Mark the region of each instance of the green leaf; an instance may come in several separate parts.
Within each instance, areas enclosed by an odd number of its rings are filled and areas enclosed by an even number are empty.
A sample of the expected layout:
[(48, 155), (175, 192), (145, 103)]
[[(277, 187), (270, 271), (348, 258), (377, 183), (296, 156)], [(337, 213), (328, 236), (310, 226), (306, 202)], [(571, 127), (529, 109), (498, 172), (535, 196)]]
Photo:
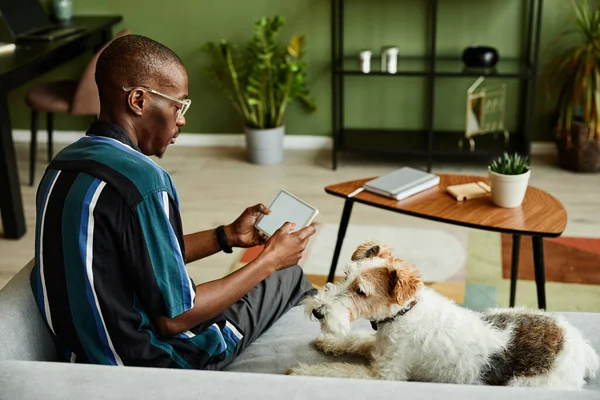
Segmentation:
[(518, 153), (503, 153), (503, 154), (490, 162), (489, 165), (490, 170), (497, 173), (507, 175), (517, 175), (525, 173), (530, 169), (529, 165), (527, 160)]
[(309, 112), (316, 111), (317, 107), (306, 86), (307, 77), (304, 59), (305, 36), (293, 34), (286, 46), (280, 46), (278, 37), (286, 19), (277, 15), (273, 17), (262, 17), (253, 23), (250, 30), (251, 36), (245, 45), (238, 46), (223, 39), (217, 42), (205, 42), (200, 49), (212, 59), (212, 63), (205, 71), (210, 78), (224, 93), (247, 125), (258, 127), (273, 127), (282, 122), (288, 103), (296, 100), (301, 102)]
[[(568, 17), (573, 23), (573, 27), (564, 31), (554, 40), (550, 42), (549, 52), (551, 53), (545, 73), (545, 85), (549, 101), (553, 102), (558, 119), (557, 130), (557, 135), (561, 137), (570, 135), (574, 114), (574, 109), (581, 108), (583, 121), (593, 132), (600, 131), (600, 108), (598, 92), (600, 88), (600, 78), (598, 72), (600, 68), (600, 7), (594, 2), (587, 0), (571, 0), (572, 10), (572, 16)], [(600, 133), (595, 136), (600, 140)], [(575, 33), (579, 36), (569, 37)]]

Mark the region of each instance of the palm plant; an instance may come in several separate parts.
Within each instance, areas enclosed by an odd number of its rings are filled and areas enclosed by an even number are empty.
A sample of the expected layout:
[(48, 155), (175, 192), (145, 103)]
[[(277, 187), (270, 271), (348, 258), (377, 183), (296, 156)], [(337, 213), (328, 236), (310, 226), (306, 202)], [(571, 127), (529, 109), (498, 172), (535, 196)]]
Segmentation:
[(278, 46), (278, 36), (285, 21), (284, 17), (276, 16), (272, 18), (263, 17), (253, 24), (253, 37), (243, 49), (222, 39), (219, 43), (207, 42), (202, 46), (202, 50), (211, 56), (213, 62), (205, 71), (227, 96), (247, 127), (258, 129), (267, 129), (282, 126), (287, 106), (298, 98), (311, 112), (317, 109), (306, 87), (306, 66), (304, 59), (305, 36), (293, 35), (287, 46), (283, 49)]
[(599, 7), (592, 8), (588, 0), (571, 0), (575, 16), (574, 22), (576, 26), (565, 31), (558, 39), (564, 39), (573, 35), (578, 35), (578, 40), (570, 43), (564, 50), (551, 59), (550, 64), (547, 86), (549, 92), (555, 92), (557, 110), (558, 114), (557, 127), (558, 138), (565, 138), (570, 143), (572, 123), (577, 113), (581, 113), (581, 118), (584, 124), (589, 127), (589, 139), (600, 139), (600, 11)]

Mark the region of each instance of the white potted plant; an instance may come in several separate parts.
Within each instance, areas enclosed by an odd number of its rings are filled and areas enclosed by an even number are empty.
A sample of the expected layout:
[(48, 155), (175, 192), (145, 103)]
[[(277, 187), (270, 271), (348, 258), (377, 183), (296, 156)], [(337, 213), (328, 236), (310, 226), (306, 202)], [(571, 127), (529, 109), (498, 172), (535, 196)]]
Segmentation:
[(211, 55), (213, 62), (206, 70), (209, 75), (225, 93), (243, 122), (249, 161), (258, 164), (277, 164), (283, 160), (283, 140), (285, 133), (285, 113), (289, 104), (298, 98), (310, 111), (315, 111), (316, 107), (305, 85), (306, 73), (306, 66), (303, 60), (305, 40), (304, 36), (294, 34), (285, 48), (280, 48), (277, 43), (279, 32), (285, 21), (283, 17), (276, 16), (272, 18), (263, 17), (253, 24), (253, 37), (244, 49), (240, 49), (223, 39), (218, 43), (206, 42), (201, 49)]
[(531, 172), (530, 166), (528, 165), (527, 160), (516, 153), (513, 154), (506, 153), (491, 162), (488, 167), (488, 172), (491, 190), (491, 197), (493, 202), (498, 206), (508, 208), (515, 208), (521, 205), (526, 193)]

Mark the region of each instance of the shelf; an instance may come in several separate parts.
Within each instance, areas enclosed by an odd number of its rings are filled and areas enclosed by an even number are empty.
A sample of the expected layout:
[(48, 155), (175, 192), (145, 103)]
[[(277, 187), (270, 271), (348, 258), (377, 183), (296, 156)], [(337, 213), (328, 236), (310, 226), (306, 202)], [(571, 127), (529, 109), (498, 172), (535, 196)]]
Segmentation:
[(358, 55), (355, 57), (344, 57), (342, 64), (342, 71), (338, 67), (337, 72), (346, 75), (379, 76), (425, 76), (429, 75), (430, 68), (429, 63), (425, 58), (398, 58), (398, 70), (394, 75), (387, 72), (381, 72), (381, 60), (377, 57), (373, 56), (371, 59), (370, 72), (364, 74), (361, 70)]
[(398, 69), (396, 73), (381, 72), (381, 61), (377, 56), (371, 59), (370, 73), (362, 73), (358, 56), (355, 57), (344, 57), (341, 70), (339, 67), (335, 71), (344, 75), (375, 76), (413, 76), (460, 77), (478, 77), (480, 76), (504, 78), (516, 78), (529, 79), (533, 77), (531, 69), (526, 61), (515, 59), (508, 59), (499, 61), (495, 68), (490, 70), (474, 69), (467, 69), (461, 59), (443, 58), (437, 58), (435, 61), (435, 69), (432, 75), (431, 70), (430, 59), (426, 58), (412, 57), (400, 57), (398, 60)]
[[(406, 129), (355, 128), (342, 130), (344, 138), (338, 150), (368, 153), (378, 155), (391, 155), (423, 158), (429, 155), (425, 140), (430, 132), (422, 129)], [(465, 141), (463, 147), (459, 148), (458, 141), (465, 133), (460, 131), (433, 131), (433, 145), (431, 151), (431, 155), (434, 160), (468, 159), (473, 161), (480, 160), (488, 162), (491, 158), (501, 155), (506, 149), (503, 136), (499, 133), (496, 137), (492, 135), (483, 135), (475, 138), (475, 151), (469, 151), (469, 142)], [(508, 146), (511, 150), (522, 151), (524, 142), (521, 134), (517, 132), (511, 134)], [(372, 140), (364, 140), (359, 144), (347, 143), (358, 136), (370, 138)], [(398, 136), (403, 136), (402, 141), (392, 140)], [(381, 142), (377, 145), (373, 146), (373, 142)], [(412, 140), (414, 146), (408, 146)], [(387, 137), (388, 143), (382, 142)]]
[[(500, 55), (500, 60), (493, 69), (468, 69), (463, 63), (460, 48), (449, 48), (449, 41), (444, 41), (441, 47), (438, 43), (438, 24), (439, 0), (431, 1), (424, 30), (427, 34), (425, 48), (410, 56), (401, 53), (397, 60), (397, 71), (393, 73), (381, 71), (381, 54), (375, 48), (370, 60), (369, 72), (364, 73), (361, 69), (358, 44), (353, 52), (345, 41), (344, 25), (346, 1), (334, 0), (331, 4), (331, 72), (332, 100), (331, 115), (333, 138), (332, 169), (337, 169), (338, 162), (337, 153), (341, 150), (346, 152), (376, 154), (380, 157), (390, 156), (394, 159), (416, 158), (426, 161), (429, 172), (434, 161), (451, 160), (469, 162), (488, 161), (506, 151), (517, 151), (526, 156), (530, 155), (536, 97), (543, 0), (532, 0), (526, 3), (524, 35), (520, 48), (512, 51), (526, 56), (511, 58)], [(443, 121), (436, 121), (437, 91), (446, 92), (448, 79), (460, 84), (460, 80), (473, 81), (480, 77), (491, 79), (513, 80), (523, 84), (518, 92), (519, 101), (511, 101), (510, 106), (517, 108), (517, 120), (508, 143), (504, 142), (504, 135), (483, 135), (475, 138), (474, 152), (470, 150), (470, 142), (463, 139), (463, 146), (459, 147), (460, 137), (464, 138), (464, 132), (449, 129), (460, 129), (462, 124), (454, 123), (445, 127)], [(418, 102), (425, 101), (422, 113), (425, 121), (420, 121), (414, 118), (401, 119), (406, 126), (416, 125), (416, 129), (385, 129), (371, 128), (350, 129), (346, 124), (346, 115), (356, 107), (367, 106), (370, 111), (379, 111), (365, 102), (346, 102), (345, 87), (353, 78), (363, 79), (367, 77), (391, 78), (406, 77), (426, 84), (413, 90), (419, 90)], [(394, 111), (383, 109), (381, 113)], [(349, 14), (355, 18), (362, 15)], [(348, 104), (352, 110), (347, 110)]]
[(528, 64), (525, 60), (511, 59), (500, 60), (492, 70), (472, 69), (466, 68), (462, 60), (445, 58), (439, 58), (436, 60), (435, 75), (437, 76), (454, 77), (476, 77), (483, 76), (490, 77), (513, 78), (529, 78), (533, 77), (532, 71)]

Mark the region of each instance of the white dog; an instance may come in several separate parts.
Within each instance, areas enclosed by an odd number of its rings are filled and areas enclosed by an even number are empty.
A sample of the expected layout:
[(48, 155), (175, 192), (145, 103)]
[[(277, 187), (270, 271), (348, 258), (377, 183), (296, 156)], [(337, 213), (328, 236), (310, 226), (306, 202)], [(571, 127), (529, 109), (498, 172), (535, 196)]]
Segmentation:
[[(562, 388), (581, 388), (585, 383), (584, 379), (595, 376), (600, 360), (594, 350), (577, 329), (560, 316), (545, 312), (520, 309), (493, 309), (482, 314), (462, 307), (425, 286), (417, 270), (394, 256), (389, 248), (368, 241), (356, 249), (346, 269), (346, 279), (336, 284), (329, 284), (316, 295), (306, 300), (306, 312), (320, 321), (322, 332), (314, 342), (318, 349), (328, 354), (360, 356), (366, 358), (367, 364), (329, 363), (310, 365), (301, 364), (287, 374), (393, 380), (403, 380), (488, 385), (535, 386)], [(359, 318), (369, 319), (376, 332), (352, 332), (350, 323)]]

